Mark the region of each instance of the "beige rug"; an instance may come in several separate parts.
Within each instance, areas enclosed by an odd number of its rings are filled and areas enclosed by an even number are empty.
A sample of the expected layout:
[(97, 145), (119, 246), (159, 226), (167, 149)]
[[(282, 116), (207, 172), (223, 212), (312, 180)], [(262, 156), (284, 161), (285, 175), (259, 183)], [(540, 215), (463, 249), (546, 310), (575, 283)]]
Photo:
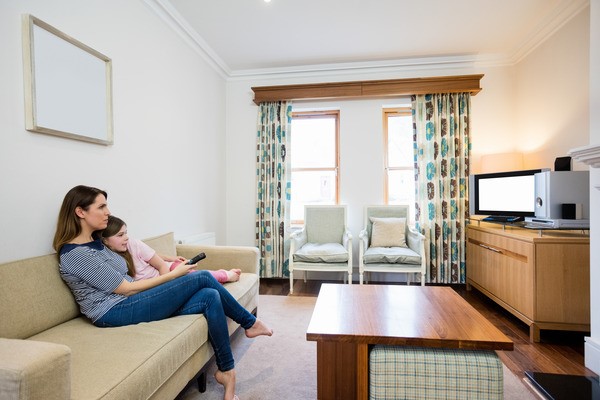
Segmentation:
[[(306, 330), (310, 321), (316, 298), (308, 297), (260, 295), (258, 309), (259, 317), (272, 326), (275, 332), (273, 337), (261, 337), (254, 339), (248, 339), (242, 334), (236, 334), (232, 340), (232, 346), (236, 362), (237, 378), (237, 393), (241, 400), (263, 400), (276, 399), (297, 400), (316, 399), (316, 343), (306, 341)], [(222, 387), (216, 383), (214, 377), (215, 367), (213, 366), (208, 375), (206, 392), (201, 394), (195, 384), (183, 392), (180, 399), (189, 400), (213, 400), (222, 399)], [(504, 366), (504, 379), (505, 399), (515, 400), (538, 399), (524, 385), (521, 380)]]

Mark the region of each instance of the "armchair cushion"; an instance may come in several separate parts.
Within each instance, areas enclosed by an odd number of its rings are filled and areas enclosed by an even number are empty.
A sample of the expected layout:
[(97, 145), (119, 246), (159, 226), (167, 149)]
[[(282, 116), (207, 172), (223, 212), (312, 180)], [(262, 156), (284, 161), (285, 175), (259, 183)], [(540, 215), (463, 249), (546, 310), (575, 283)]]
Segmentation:
[(338, 243), (307, 243), (292, 255), (295, 262), (336, 263), (348, 262), (349, 256), (348, 250)]
[(372, 223), (371, 246), (374, 247), (407, 247), (405, 234), (406, 228), (406, 218), (385, 218), (369, 217)]
[(413, 264), (419, 266), (421, 263), (421, 256), (410, 248), (404, 247), (369, 247), (365, 252), (363, 258), (365, 264), (379, 264), (383, 263), (398, 264)]

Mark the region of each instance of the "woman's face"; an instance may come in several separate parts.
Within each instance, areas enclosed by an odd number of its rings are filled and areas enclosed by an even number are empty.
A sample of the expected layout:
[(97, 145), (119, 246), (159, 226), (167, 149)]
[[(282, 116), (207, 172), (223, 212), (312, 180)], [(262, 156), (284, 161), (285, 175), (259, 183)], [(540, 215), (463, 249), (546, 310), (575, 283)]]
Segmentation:
[(127, 227), (126, 225), (123, 225), (119, 231), (114, 235), (103, 239), (104, 244), (109, 248), (114, 251), (119, 252), (125, 252), (127, 249), (128, 238)]
[(108, 219), (110, 212), (107, 205), (107, 201), (105, 196), (100, 193), (86, 211), (80, 207), (76, 207), (76, 213), (79, 218), (82, 225), (86, 225), (93, 231), (105, 229), (107, 227)]

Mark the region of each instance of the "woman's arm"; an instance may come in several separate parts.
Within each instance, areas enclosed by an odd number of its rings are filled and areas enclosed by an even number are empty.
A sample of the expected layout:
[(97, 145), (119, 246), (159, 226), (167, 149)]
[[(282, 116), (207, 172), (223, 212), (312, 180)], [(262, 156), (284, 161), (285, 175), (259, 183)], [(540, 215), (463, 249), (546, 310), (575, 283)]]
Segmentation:
[(165, 261), (169, 262), (180, 261), (187, 261), (184, 257), (178, 256), (169, 256), (157, 254), (157, 255)]
[(157, 286), (187, 274), (189, 270), (193, 268), (193, 265), (188, 265), (184, 263), (180, 263), (171, 271), (163, 275), (157, 277), (130, 282), (124, 279), (119, 286), (112, 292), (114, 293), (129, 296)]

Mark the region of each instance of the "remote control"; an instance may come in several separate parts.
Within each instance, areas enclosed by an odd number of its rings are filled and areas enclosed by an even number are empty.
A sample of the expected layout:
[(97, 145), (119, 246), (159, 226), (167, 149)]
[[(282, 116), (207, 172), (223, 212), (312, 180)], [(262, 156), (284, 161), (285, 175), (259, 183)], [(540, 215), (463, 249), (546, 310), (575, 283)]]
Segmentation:
[(188, 261), (186, 264), (189, 265), (195, 264), (205, 258), (206, 258), (206, 256), (204, 252), (200, 253)]

